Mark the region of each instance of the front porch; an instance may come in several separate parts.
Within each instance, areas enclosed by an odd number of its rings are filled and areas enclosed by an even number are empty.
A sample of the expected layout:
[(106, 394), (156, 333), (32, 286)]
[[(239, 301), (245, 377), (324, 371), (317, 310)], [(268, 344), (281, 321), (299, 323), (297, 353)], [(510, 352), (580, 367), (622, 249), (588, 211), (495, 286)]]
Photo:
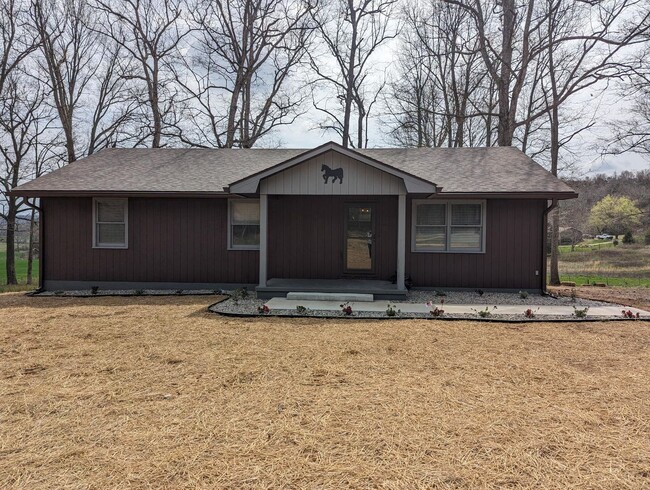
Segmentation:
[(402, 300), (406, 298), (407, 290), (398, 288), (397, 284), (382, 280), (358, 279), (291, 279), (271, 278), (263, 285), (256, 287), (257, 298), (266, 299), (278, 297), (286, 297), (287, 293), (298, 292), (316, 293), (367, 294), (373, 295), (375, 300), (383, 299)]
[(227, 192), (259, 200), (259, 222), (253, 224), (259, 228), (259, 283), (256, 290), (262, 297), (283, 296), (290, 292), (338, 293), (364, 293), (387, 299), (399, 299), (405, 297), (406, 231), (406, 202), (408, 193), (432, 197), (438, 190), (436, 184), (333, 144), (328, 144), (232, 184)]

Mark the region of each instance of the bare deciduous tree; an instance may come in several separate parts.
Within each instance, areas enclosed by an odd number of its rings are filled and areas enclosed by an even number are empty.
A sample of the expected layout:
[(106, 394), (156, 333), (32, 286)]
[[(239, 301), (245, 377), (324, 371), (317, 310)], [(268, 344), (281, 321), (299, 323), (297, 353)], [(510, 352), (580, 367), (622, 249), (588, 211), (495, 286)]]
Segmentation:
[(416, 140), (418, 146), (465, 146), (468, 141), (478, 146), (489, 137), (479, 121), (491, 112), (489, 90), (485, 83), (489, 81), (480, 63), (476, 32), (463, 9), (437, 0), (431, 0), (425, 4), (415, 3), (406, 6), (404, 10), (404, 27), (396, 77), (392, 80), (386, 105), (394, 126), (393, 137), (404, 138), (403, 144), (409, 145)]
[(291, 79), (300, 65), (311, 42), (312, 28), (310, 14), (317, 6), (301, 0), (238, 0), (227, 2), (220, 0), (213, 1), (201, 0), (192, 10), (193, 41), (189, 56), (182, 58), (177, 66), (176, 79), (188, 95), (189, 127), (181, 128), (179, 136), (183, 142), (194, 146), (239, 147), (250, 148), (276, 127), (293, 122), (299, 113), (304, 96), (295, 85), (289, 86)]
[(355, 140), (352, 136), (351, 123), (354, 105), (357, 113), (356, 147), (364, 147), (368, 129), (366, 125), (373, 100), (376, 99), (384, 84), (372, 87), (369, 79), (373, 54), (388, 40), (394, 38), (398, 32), (398, 26), (390, 19), (396, 0), (330, 0), (314, 15), (320, 39), (324, 47), (324, 53), (316, 54), (310, 53), (311, 65), (316, 75), (316, 90), (323, 89), (336, 94), (337, 107), (333, 107), (325, 102), (331, 98), (329, 94), (314, 100), (314, 107), (328, 116), (328, 121), (320, 125), (322, 129), (335, 131), (341, 138), (343, 147), (355, 146)]
[(18, 70), (14, 70), (5, 80), (3, 92), (0, 102), (0, 154), (3, 163), (0, 169), (0, 187), (4, 198), (0, 203), (0, 217), (7, 222), (7, 255), (6, 264), (7, 284), (17, 284), (15, 264), (15, 234), (17, 218), (20, 211), (20, 203), (18, 198), (9, 194), (12, 188), (17, 186), (29, 172), (28, 168), (36, 140), (47, 128), (47, 123), (51, 118), (44, 100), (48, 95), (42, 85)]
[(104, 19), (100, 22), (102, 26), (102, 33), (108, 36), (124, 50), (124, 56), (130, 57), (133, 62), (131, 71), (123, 75), (129, 79), (136, 80), (143, 84), (142, 91), (135, 90), (131, 93), (135, 100), (148, 109), (149, 114), (143, 118), (142, 128), (137, 128), (135, 136), (135, 144), (142, 144), (150, 139), (150, 147), (160, 148), (165, 128), (176, 123), (175, 118), (183, 111), (177, 106), (176, 91), (174, 86), (171, 66), (178, 55), (179, 44), (189, 32), (184, 22), (180, 21), (185, 0), (115, 0), (109, 1), (97, 0), (95, 8), (104, 14)]
[(91, 29), (92, 15), (89, 4), (82, 0), (66, 0), (63, 4), (55, 0), (32, 0), (32, 17), (34, 26), (39, 36), (42, 58), (38, 60), (46, 74), (45, 78), (51, 90), (53, 100), (65, 138), (66, 159), (68, 163), (75, 161), (79, 153), (76, 147), (78, 139), (75, 113), (82, 101), (82, 96), (98, 68), (99, 64), (96, 56), (98, 41), (96, 32)]
[(625, 118), (618, 118), (611, 123), (613, 138), (606, 146), (604, 153), (617, 154), (628, 152), (650, 155), (650, 36), (646, 36), (644, 42), (645, 46), (627, 62), (621, 73), (621, 83), (618, 88), (620, 97), (629, 104), (629, 109), (625, 113)]

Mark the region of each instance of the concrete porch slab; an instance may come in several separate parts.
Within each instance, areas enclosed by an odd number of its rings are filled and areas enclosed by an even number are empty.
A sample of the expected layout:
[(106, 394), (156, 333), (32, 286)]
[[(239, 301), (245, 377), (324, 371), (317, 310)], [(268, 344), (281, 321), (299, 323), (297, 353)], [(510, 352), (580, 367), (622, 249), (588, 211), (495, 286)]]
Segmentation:
[(344, 293), (307, 292), (288, 292), (285, 299), (292, 300), (328, 301), (342, 302), (374, 302), (374, 294), (366, 294), (350, 292)]
[(389, 281), (366, 279), (293, 279), (273, 278), (268, 280), (266, 286), (260, 286), (256, 287), (257, 298), (264, 299), (279, 297), (285, 297), (288, 293), (293, 292), (332, 293), (357, 293), (361, 294), (374, 295), (375, 299), (405, 299), (407, 292), (406, 290), (398, 290), (396, 285)]
[[(573, 306), (529, 305), (497, 305), (497, 309), (492, 312), (492, 307), (488, 306), (493, 315), (523, 315), (524, 311), (529, 308), (534, 311), (535, 315), (564, 316), (568, 318), (574, 316), (574, 310)], [(354, 312), (381, 312), (385, 311), (389, 303), (406, 314), (413, 313), (428, 314), (431, 309), (424, 304), (407, 303), (396, 301), (377, 300), (372, 302), (349, 302)], [(332, 301), (296, 300), (284, 298), (273, 298), (266, 302), (270, 310), (293, 310), (300, 305), (312, 310), (331, 311), (340, 311), (340, 302)], [(486, 304), (444, 304), (443, 308), (446, 314), (477, 314), (474, 310), (478, 311), (486, 309)], [(588, 312), (588, 317), (616, 317), (621, 316), (622, 306), (612, 305), (610, 306), (590, 306)], [(650, 317), (650, 312), (626, 306), (625, 311), (630, 310), (634, 313), (638, 313), (645, 318)]]

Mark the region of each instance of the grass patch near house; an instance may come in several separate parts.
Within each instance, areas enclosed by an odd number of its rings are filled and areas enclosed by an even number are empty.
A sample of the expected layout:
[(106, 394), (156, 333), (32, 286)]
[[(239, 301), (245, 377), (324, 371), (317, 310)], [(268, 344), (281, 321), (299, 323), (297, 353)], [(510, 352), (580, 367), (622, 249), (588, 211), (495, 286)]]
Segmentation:
[(6, 243), (0, 243), (0, 293), (6, 292), (25, 291), (35, 289), (38, 285), (38, 279), (39, 263), (38, 259), (34, 260), (33, 267), (33, 285), (26, 285), (27, 275), (27, 258), (22, 256), (19, 252), (16, 257), (16, 267), (17, 277), (19, 284), (10, 286), (6, 285), (7, 280), (6, 271)]
[(609, 241), (597, 240), (586, 240), (578, 244), (573, 247), (570, 245), (560, 245), (559, 248), (560, 253), (579, 252), (591, 252), (595, 250), (600, 250), (604, 248), (614, 248), (613, 241)]
[(587, 286), (595, 284), (606, 284), (607, 286), (620, 287), (650, 287), (650, 277), (646, 278), (642, 278), (616, 277), (612, 276), (586, 275), (567, 275), (561, 274), (561, 280), (564, 281), (575, 282), (577, 286)]
[(598, 283), (604, 283), (611, 286), (634, 287), (650, 287), (650, 247), (638, 244), (621, 244), (615, 247), (611, 246), (604, 248), (577, 249), (573, 251), (562, 249), (559, 258), (559, 265), (561, 280), (575, 282), (579, 285)]
[(263, 318), (231, 319), (208, 313), (202, 297), (42, 298), (0, 294), (1, 377), (0, 488), (130, 487), (203, 488), (433, 488), (574, 487), (641, 488), (650, 484), (647, 403), (650, 398), (650, 321), (578, 324), (488, 324), (469, 321), (367, 321)]

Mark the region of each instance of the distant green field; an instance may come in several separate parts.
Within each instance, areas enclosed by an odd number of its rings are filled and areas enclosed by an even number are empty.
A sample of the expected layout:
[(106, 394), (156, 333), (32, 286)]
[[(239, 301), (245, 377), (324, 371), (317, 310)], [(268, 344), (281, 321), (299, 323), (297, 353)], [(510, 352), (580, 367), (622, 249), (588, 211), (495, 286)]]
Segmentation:
[(605, 248), (610, 248), (614, 246), (612, 241), (605, 241), (592, 239), (590, 240), (586, 240), (578, 244), (576, 244), (572, 251), (572, 245), (560, 245), (559, 248), (560, 253), (575, 252), (589, 252), (600, 249)]
[(560, 246), (559, 265), (561, 280), (573, 282), (579, 285), (598, 283), (604, 283), (611, 286), (636, 287), (650, 287), (650, 247), (639, 244), (626, 245), (622, 244), (615, 246), (610, 242), (597, 247), (578, 247), (572, 252), (570, 246)]
[(27, 273), (27, 260), (23, 258), (17, 257), (16, 261), (17, 279), (20, 284), (17, 286), (6, 286), (6, 244), (0, 242), (0, 292), (15, 291), (28, 290), (37, 287), (38, 283), (38, 260), (35, 260), (33, 266), (33, 285), (26, 285)]
[(575, 282), (577, 286), (588, 285), (592, 285), (595, 283), (604, 283), (609, 286), (628, 287), (650, 287), (650, 278), (635, 278), (617, 277), (592, 275), (588, 276), (572, 275), (565, 275), (561, 274), (561, 281)]

